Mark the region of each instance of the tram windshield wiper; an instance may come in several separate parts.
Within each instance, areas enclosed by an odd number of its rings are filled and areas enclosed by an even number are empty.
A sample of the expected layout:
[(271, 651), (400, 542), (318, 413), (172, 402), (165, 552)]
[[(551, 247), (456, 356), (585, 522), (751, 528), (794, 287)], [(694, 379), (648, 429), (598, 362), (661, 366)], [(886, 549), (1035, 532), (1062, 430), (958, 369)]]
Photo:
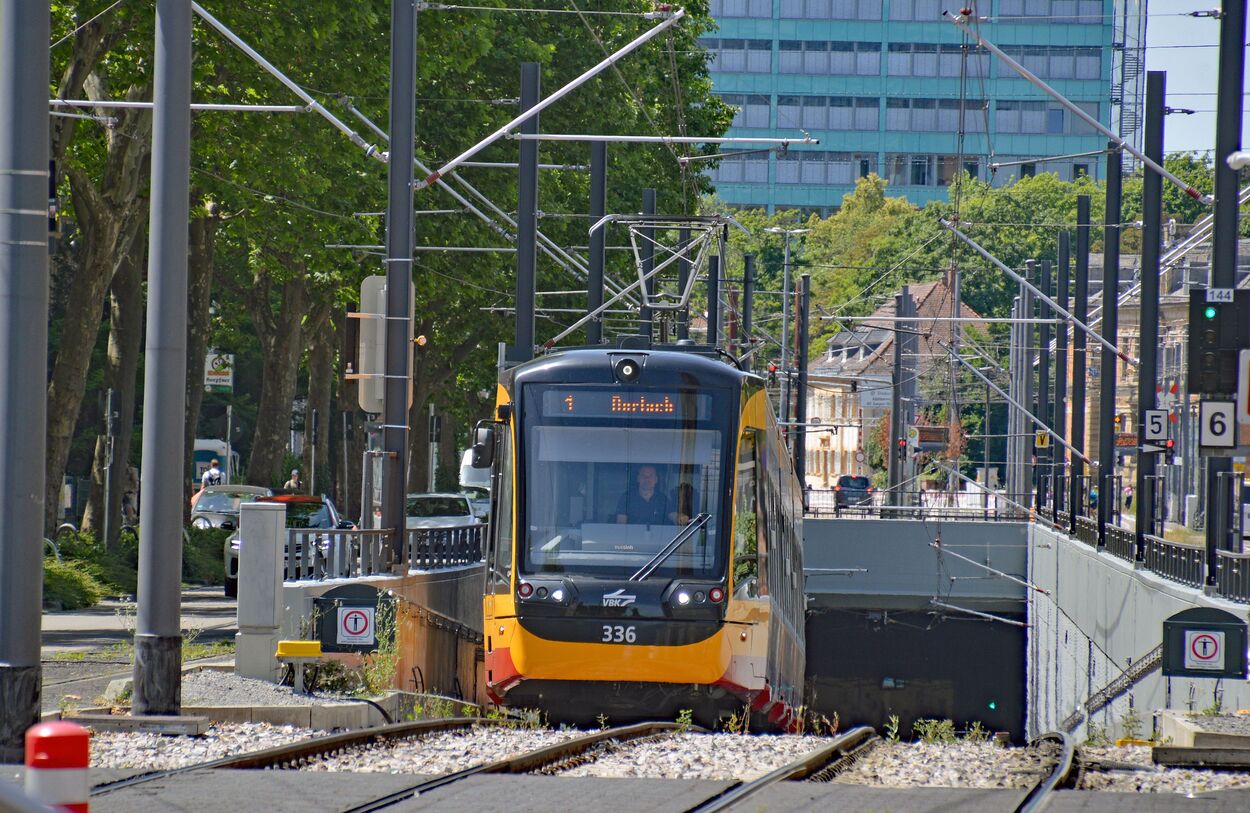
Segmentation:
[(640, 581), (648, 577), (700, 529), (705, 526), (710, 519), (710, 513), (701, 513), (693, 519), (661, 550), (641, 568), (630, 577), (628, 581)]

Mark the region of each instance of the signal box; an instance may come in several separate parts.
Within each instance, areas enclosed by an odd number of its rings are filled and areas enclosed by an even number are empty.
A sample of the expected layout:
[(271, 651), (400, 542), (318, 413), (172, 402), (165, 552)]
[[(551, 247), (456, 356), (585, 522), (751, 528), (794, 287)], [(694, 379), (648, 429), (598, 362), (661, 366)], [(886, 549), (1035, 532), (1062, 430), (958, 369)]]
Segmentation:
[(1192, 289), (1190, 293), (1188, 359), (1190, 391), (1205, 398), (1236, 395), (1238, 389), (1238, 352), (1250, 346), (1250, 290), (1208, 289)]

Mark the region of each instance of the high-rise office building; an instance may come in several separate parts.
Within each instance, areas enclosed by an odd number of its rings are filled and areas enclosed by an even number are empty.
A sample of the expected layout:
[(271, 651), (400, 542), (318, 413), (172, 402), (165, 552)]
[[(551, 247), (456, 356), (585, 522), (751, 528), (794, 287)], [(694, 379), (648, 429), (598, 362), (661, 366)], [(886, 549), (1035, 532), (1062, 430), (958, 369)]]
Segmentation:
[[(958, 0), (710, 0), (720, 29), (702, 40), (711, 53), (714, 90), (737, 109), (731, 136), (814, 136), (821, 143), (768, 151), (737, 150), (712, 172), (719, 196), (730, 205), (831, 213), (859, 178), (874, 172), (889, 181), (888, 194), (905, 196), (917, 205), (947, 197), (949, 183), (962, 168), (980, 179), (1001, 183), (1025, 173), (1054, 172), (1066, 180), (1082, 174), (1101, 177), (1106, 169), (1103, 156), (1043, 160), (1048, 157), (1103, 150), (1107, 140), (942, 18), (943, 10), (958, 11)], [(1125, 137), (1136, 141), (1140, 120), (1146, 0), (982, 0), (976, 4), (977, 26), (984, 36), (1084, 110)], [(992, 171), (991, 163), (1036, 159)]]

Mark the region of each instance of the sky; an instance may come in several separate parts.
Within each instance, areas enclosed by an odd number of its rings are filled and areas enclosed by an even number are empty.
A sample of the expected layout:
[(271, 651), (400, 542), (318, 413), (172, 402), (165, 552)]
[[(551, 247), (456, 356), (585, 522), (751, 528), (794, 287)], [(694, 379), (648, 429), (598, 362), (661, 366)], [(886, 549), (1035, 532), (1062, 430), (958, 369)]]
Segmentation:
[[(1193, 18), (1183, 15), (1194, 10), (1207, 10), (1218, 7), (1220, 0), (1148, 0), (1146, 69), (1167, 71), (1166, 104), (1171, 107), (1195, 109), (1194, 115), (1168, 115), (1165, 124), (1165, 150), (1169, 152), (1185, 150), (1207, 151), (1214, 147), (1216, 94), (1218, 83), (1219, 21), (1211, 18)], [(1250, 119), (1247, 115), (1247, 95), (1242, 96), (1242, 146), (1250, 137)]]

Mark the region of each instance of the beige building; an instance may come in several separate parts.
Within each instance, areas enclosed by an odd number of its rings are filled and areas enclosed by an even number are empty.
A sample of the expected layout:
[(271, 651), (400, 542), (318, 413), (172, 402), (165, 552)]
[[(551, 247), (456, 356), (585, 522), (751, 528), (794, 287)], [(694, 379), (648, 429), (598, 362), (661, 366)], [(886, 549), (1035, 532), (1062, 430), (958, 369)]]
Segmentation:
[[(891, 320), (895, 315), (895, 300), (893, 296), (869, 318), (841, 323), (842, 331), (829, 339), (823, 357), (810, 368), (808, 397), (807, 485), (819, 489), (833, 487), (839, 475), (871, 474), (863, 453), (865, 441), (892, 403), (892, 366), (897, 323)], [(953, 296), (945, 280), (908, 285), (917, 313), (919, 368), (924, 370), (935, 358), (948, 356), (943, 343), (949, 343), (959, 329), (957, 323), (935, 319), (954, 316)], [(959, 316), (980, 318), (965, 302), (961, 304)]]

